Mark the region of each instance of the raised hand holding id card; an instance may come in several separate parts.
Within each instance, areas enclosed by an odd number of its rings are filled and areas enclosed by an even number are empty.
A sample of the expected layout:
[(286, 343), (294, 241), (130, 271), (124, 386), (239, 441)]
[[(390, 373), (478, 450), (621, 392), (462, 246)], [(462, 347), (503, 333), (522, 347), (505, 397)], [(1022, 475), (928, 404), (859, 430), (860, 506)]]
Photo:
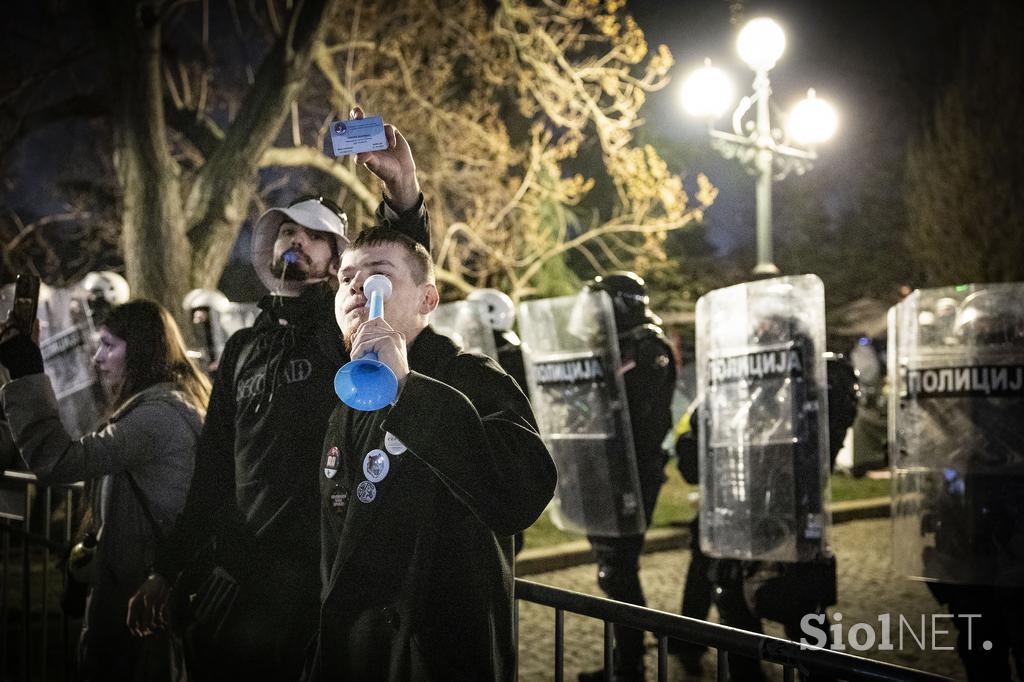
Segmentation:
[(388, 149), (388, 145), (381, 116), (373, 116), (360, 119), (340, 120), (332, 123), (330, 129), (334, 155), (338, 157), (366, 152), (382, 151)]

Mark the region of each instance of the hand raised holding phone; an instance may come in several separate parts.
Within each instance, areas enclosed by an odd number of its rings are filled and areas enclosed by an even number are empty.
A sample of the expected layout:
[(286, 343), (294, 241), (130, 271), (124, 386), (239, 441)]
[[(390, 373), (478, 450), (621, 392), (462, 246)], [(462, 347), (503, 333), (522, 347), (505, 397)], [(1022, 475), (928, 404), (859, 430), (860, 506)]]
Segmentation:
[(14, 303), (9, 318), (20, 332), (28, 336), (32, 336), (36, 323), (40, 285), (40, 280), (38, 276), (21, 274), (16, 279)]
[(39, 328), (37, 317), (38, 302), (40, 283), (39, 278), (32, 275), (19, 275), (16, 282), (14, 301), (7, 319), (0, 328), (0, 364), (6, 367), (12, 379), (31, 374), (41, 373), (43, 369), (42, 355), (38, 346)]

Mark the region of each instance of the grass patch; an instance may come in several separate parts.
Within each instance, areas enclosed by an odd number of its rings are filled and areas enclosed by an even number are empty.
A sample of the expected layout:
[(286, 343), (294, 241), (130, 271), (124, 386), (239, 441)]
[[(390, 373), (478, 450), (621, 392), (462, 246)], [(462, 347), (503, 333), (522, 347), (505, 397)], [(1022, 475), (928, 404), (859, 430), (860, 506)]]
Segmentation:
[[(661, 489), (654, 513), (651, 527), (658, 528), (683, 525), (691, 520), (696, 512), (696, 502), (689, 501), (689, 494), (698, 491), (698, 487), (685, 483), (675, 465), (675, 461), (671, 459), (665, 470), (668, 479)], [(870, 498), (890, 495), (890, 481), (851, 477), (844, 474), (836, 474), (831, 477), (831, 500), (835, 502)], [(525, 548), (530, 549), (550, 546), (581, 539), (583, 536), (568, 533), (557, 528), (551, 521), (546, 511), (525, 533)]]
[(889, 496), (891, 492), (891, 481), (887, 479), (882, 480), (865, 478), (856, 478), (843, 474), (836, 474), (831, 477), (831, 493), (833, 502), (863, 499), (874, 497)]

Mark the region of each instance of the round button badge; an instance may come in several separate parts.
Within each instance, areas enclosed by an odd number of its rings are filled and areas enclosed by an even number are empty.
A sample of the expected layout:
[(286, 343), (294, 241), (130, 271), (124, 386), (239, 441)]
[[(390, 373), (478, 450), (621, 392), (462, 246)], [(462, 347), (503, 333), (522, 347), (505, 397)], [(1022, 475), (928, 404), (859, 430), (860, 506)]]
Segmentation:
[(375, 449), (366, 454), (363, 461), (363, 473), (367, 480), (373, 483), (378, 483), (386, 477), (390, 468), (390, 462), (387, 454), (383, 450)]
[(357, 487), (357, 497), (361, 503), (370, 503), (376, 498), (376, 487), (371, 481), (362, 481)]
[(408, 450), (409, 450), (405, 443), (399, 440), (397, 436), (389, 431), (384, 432), (384, 450), (385, 450), (393, 455), (400, 455)]
[(400, 455), (406, 452), (407, 448), (403, 442), (396, 436), (390, 432), (386, 432), (384, 440), (385, 448), (387, 452), (393, 455)]

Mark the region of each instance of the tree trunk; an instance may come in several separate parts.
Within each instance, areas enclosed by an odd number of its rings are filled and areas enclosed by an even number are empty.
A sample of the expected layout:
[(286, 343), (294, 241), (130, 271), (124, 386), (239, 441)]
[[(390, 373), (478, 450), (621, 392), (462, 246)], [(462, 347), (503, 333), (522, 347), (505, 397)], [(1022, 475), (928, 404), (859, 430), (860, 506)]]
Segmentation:
[(105, 20), (113, 80), (115, 165), (122, 194), (122, 248), (128, 281), (134, 297), (146, 297), (158, 301), (180, 318), (182, 300), (190, 285), (190, 253), (180, 192), (179, 171), (167, 148), (160, 67), (161, 27), (149, 4), (128, 0), (110, 0), (106, 4)]
[(298, 3), (279, 37), (259, 68), (257, 75), (223, 141), (207, 161), (189, 192), (186, 206), (190, 240), (195, 250), (192, 262), (192, 279), (198, 285), (214, 287), (226, 264), (240, 225), (245, 220), (257, 183), (257, 173), (263, 153), (273, 145), (294, 101), (302, 91), (312, 60), (315, 45), (322, 39), (337, 0), (305, 0)]
[(161, 70), (161, 25), (152, 3), (141, 0), (105, 0), (101, 20), (106, 35), (113, 78), (115, 164), (122, 193), (122, 249), (132, 294), (156, 299), (182, 318), (181, 303), (185, 293), (193, 287), (216, 288), (258, 183), (257, 168), (264, 151), (272, 145), (294, 99), (300, 94), (311, 62), (314, 44), (320, 40), (336, 0), (306, 0), (299, 2), (264, 61), (230, 128), (196, 175), (186, 201), (183, 197), (179, 169), (168, 148)]

